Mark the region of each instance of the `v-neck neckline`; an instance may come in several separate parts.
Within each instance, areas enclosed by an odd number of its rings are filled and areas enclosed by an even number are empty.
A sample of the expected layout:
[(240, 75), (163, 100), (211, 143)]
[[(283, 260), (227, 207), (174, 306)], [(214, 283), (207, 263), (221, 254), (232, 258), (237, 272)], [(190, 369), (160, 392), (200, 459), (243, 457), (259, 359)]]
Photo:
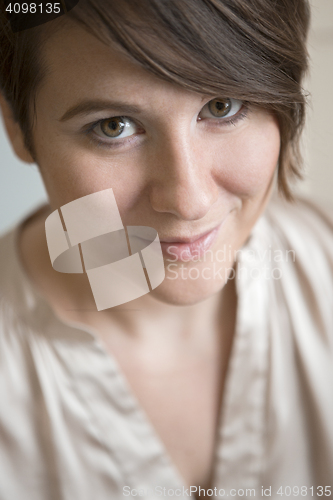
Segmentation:
[[(239, 475), (236, 462), (231, 449), (234, 444), (241, 448), (242, 437), (246, 436), (246, 417), (256, 415), (263, 424), (253, 431), (252, 440), (256, 436), (259, 441), (254, 454), (256, 465), (252, 461), (247, 473), (250, 485), (258, 482), (263, 453), (265, 378), (267, 367), (267, 347), (265, 337), (265, 301), (262, 293), (258, 304), (254, 299), (249, 288), (253, 287), (253, 280), (239, 280), (236, 287), (237, 299), (236, 322), (224, 384), (224, 392), (220, 406), (211, 478), (211, 485), (223, 488), (228, 482), (227, 475), (235, 478)], [(154, 470), (159, 472), (160, 478), (164, 477), (177, 488), (188, 488), (180, 472), (172, 460), (163, 442), (145, 411), (140, 404), (116, 358), (104, 346), (94, 329), (80, 322), (65, 321), (59, 317), (52, 307), (42, 296), (28, 277), (20, 259), (17, 240), (21, 226), (12, 231), (14, 264), (19, 282), (23, 282), (26, 293), (22, 294), (21, 301), (26, 300), (29, 295), (38, 307), (38, 318), (47, 318), (48, 327), (56, 333), (57, 329), (75, 330), (88, 335), (93, 342), (93, 350), (99, 361), (95, 367), (100, 365), (113, 381), (113, 394), (120, 393), (123, 401), (127, 402), (122, 410), (120, 400), (116, 409), (122, 418), (126, 415), (126, 426), (131, 428), (133, 441), (137, 449), (132, 451), (139, 461), (142, 455)], [(244, 363), (248, 357), (249, 339), (251, 331), (259, 326), (258, 343), (261, 350), (262, 366), (257, 375), (256, 410), (247, 415), (245, 407), (242, 412), (239, 408), (240, 387), (244, 381)], [(139, 463), (128, 473), (129, 468), (126, 463), (129, 454), (122, 450), (123, 443), (119, 442), (117, 456), (128, 483), (136, 487), (138, 481), (149, 487), (134, 471), (142, 468)], [(92, 404), (91, 394), (87, 394), (85, 385), (78, 382), (78, 378), (73, 373), (78, 390), (85, 399), (88, 410), (93, 414), (96, 422), (98, 418)], [(95, 371), (89, 372), (89, 365), (81, 366), (81, 370), (85, 371), (85, 377), (96, 377)], [(235, 416), (235, 410), (239, 423), (239, 430), (235, 432), (233, 421)], [(255, 226), (257, 233), (262, 221), (261, 217)], [(140, 453), (145, 449), (150, 449), (150, 454)], [(242, 455), (251, 454), (251, 450), (247, 449)], [(130, 452), (131, 444), (127, 438), (127, 442)], [(109, 445), (112, 450), (113, 446), (110, 440)], [(100, 401), (105, 411), (106, 406)]]

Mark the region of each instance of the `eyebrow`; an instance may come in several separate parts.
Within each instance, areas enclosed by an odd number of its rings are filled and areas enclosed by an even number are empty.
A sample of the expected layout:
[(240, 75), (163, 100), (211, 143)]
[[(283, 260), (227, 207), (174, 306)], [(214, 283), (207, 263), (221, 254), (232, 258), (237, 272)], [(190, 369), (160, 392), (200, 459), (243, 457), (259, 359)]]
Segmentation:
[(93, 112), (103, 111), (108, 109), (114, 112), (122, 114), (138, 114), (141, 110), (137, 106), (118, 101), (100, 100), (84, 100), (69, 108), (59, 120), (61, 122), (69, 120), (78, 115), (87, 115)]

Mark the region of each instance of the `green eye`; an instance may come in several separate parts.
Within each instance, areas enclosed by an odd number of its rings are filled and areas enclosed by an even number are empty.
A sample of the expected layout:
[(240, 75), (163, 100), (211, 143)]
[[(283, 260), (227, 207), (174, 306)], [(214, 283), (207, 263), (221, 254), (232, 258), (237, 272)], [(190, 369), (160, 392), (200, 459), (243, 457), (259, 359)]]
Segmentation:
[(230, 111), (232, 107), (232, 104), (230, 99), (216, 98), (208, 103), (209, 110), (212, 114), (213, 116), (218, 117), (225, 117)]
[(105, 136), (114, 138), (119, 136), (123, 132), (125, 128), (125, 124), (122, 118), (123, 117), (112, 117), (114, 118), (107, 119), (100, 122), (100, 128), (102, 132)]

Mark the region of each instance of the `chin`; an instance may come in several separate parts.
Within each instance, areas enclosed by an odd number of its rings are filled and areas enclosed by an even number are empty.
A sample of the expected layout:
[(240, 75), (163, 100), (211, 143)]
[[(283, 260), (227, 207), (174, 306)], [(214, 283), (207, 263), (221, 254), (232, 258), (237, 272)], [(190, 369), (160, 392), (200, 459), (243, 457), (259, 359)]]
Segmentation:
[(225, 280), (210, 279), (206, 280), (201, 278), (197, 279), (193, 279), (189, 278), (185, 279), (179, 276), (175, 280), (173, 274), (172, 279), (167, 272), (166, 277), (162, 284), (160, 285), (150, 293), (150, 296), (159, 301), (167, 304), (179, 306), (191, 306), (203, 301), (213, 295), (214, 295), (222, 290), (226, 282)]

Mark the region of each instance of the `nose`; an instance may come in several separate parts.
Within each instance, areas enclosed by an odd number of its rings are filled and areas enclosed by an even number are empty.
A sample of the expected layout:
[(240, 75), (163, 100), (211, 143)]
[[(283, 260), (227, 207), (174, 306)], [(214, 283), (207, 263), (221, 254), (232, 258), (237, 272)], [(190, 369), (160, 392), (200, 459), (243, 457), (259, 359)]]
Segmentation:
[(184, 133), (175, 137), (173, 133), (168, 137), (164, 137), (160, 145), (155, 151), (154, 158), (151, 163), (152, 167), (150, 174), (149, 191), (149, 197), (152, 208), (157, 212), (164, 213), (170, 213), (183, 220), (198, 220), (204, 217), (218, 198), (218, 186), (214, 179), (212, 166), (208, 148), (201, 147), (191, 135)]

